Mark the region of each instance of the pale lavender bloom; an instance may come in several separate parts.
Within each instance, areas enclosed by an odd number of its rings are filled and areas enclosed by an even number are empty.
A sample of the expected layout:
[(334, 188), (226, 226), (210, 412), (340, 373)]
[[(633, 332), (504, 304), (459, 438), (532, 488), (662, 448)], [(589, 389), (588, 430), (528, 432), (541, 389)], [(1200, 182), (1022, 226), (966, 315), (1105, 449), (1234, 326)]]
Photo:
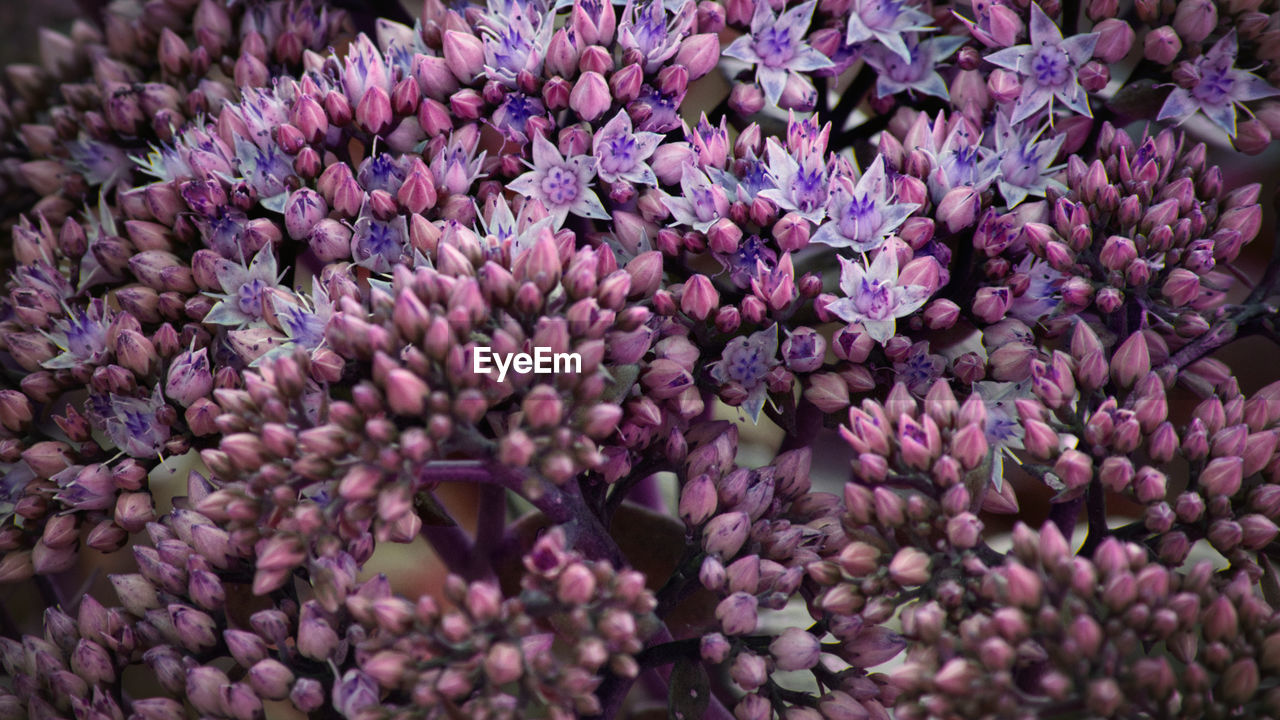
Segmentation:
[(684, 90), (677, 94), (665, 94), (655, 87), (646, 84), (642, 86), (637, 100), (627, 106), (630, 110), (645, 109), (647, 116), (636, 126), (639, 131), (664, 133), (674, 130), (682, 125), (680, 110), (685, 94)]
[(367, 674), (357, 669), (347, 670), (339, 682), (334, 683), (332, 694), (333, 708), (347, 720), (356, 720), (362, 711), (377, 706), (380, 702), (380, 695), (377, 683)]
[(1158, 120), (1173, 120), (1180, 125), (1198, 111), (1204, 113), (1213, 123), (1225, 131), (1233, 139), (1236, 135), (1236, 106), (1253, 100), (1280, 95), (1280, 92), (1252, 73), (1234, 67), (1238, 50), (1234, 29), (1192, 62), (1199, 78), (1194, 87), (1187, 89), (1177, 87), (1169, 94), (1158, 115)]
[(518, 219), (505, 199), (501, 194), (495, 194), (487, 201), (485, 211), (479, 218), (482, 229), (478, 234), (483, 238), (486, 254), (493, 259), (501, 258), (503, 248), (509, 249), (509, 255), (512, 261), (521, 254), (532, 247), (541, 236), (544, 229), (551, 230), (552, 217), (535, 217), (532, 212), (535, 203), (523, 203)]
[(453, 132), (443, 150), (432, 158), (429, 165), (432, 175), (444, 190), (451, 194), (466, 194), (476, 180), (487, 175), (482, 168), (486, 154), (483, 150), (477, 155), (480, 136), (474, 125), (466, 125), (463, 129)]
[(928, 341), (919, 341), (912, 345), (904, 359), (894, 363), (894, 372), (897, 380), (904, 383), (911, 393), (922, 396), (927, 392), (941, 375), (947, 362), (943, 356), (929, 353), (930, 347)]
[(769, 161), (768, 172), (774, 188), (759, 191), (759, 195), (773, 201), (782, 209), (796, 212), (805, 219), (818, 224), (825, 218), (829, 184), (823, 155), (818, 152), (801, 153), (799, 162), (773, 138), (769, 138), (766, 150)]
[(756, 81), (762, 88), (771, 105), (777, 106), (790, 75), (813, 87), (804, 73), (830, 67), (834, 64), (825, 55), (803, 42), (809, 27), (817, 0), (810, 0), (776, 16), (768, 2), (756, 2), (749, 35), (740, 36), (722, 54), (756, 65)]
[(356, 178), (361, 188), (366, 192), (372, 192), (376, 190), (382, 190), (394, 196), (403, 184), (409, 173), (409, 157), (384, 153), (379, 153), (365, 159), (360, 165), (356, 174)]
[(772, 269), (777, 264), (777, 253), (773, 250), (757, 235), (751, 235), (740, 242), (738, 248), (734, 253), (726, 255), (719, 254), (715, 256), (728, 272), (731, 281), (740, 288), (750, 288), (752, 280), (760, 280), (762, 275)]
[(911, 91), (948, 100), (949, 96), (946, 84), (937, 70), (940, 62), (948, 58), (968, 41), (964, 38), (947, 35), (937, 36), (919, 42), (916, 33), (908, 33), (904, 41), (910, 58), (905, 58), (883, 46), (875, 46), (868, 49), (865, 55), (866, 61), (877, 70), (876, 94), (882, 98), (905, 92)]
[(733, 160), (730, 168), (732, 172), (713, 167), (707, 170), (709, 176), (720, 186), (725, 188), (731, 200), (751, 204), (760, 192), (775, 187), (769, 175), (767, 164), (750, 153), (745, 157)]
[(352, 253), (357, 265), (368, 268), (375, 272), (387, 273), (401, 259), (408, 244), (408, 231), (406, 218), (401, 215), (387, 221), (381, 221), (363, 213), (353, 227), (352, 244)]
[[(892, 203), (889, 196), (890, 184), (884, 170), (883, 157), (878, 155), (852, 188), (847, 178), (839, 177), (833, 182), (827, 207), (830, 212), (830, 221), (820, 226), (813, 236), (811, 241), (835, 247), (849, 247), (863, 253), (878, 248), (884, 241), (918, 206), (911, 204)], [(896, 278), (896, 259), (893, 273)]]
[(1008, 312), (1009, 315), (1029, 325), (1033, 325), (1052, 315), (1062, 303), (1061, 291), (1066, 279), (1065, 275), (1049, 266), (1046, 261), (1038, 259), (1032, 262), (1033, 256), (1029, 254), (1015, 268), (1015, 272), (1025, 274), (1029, 279), (1028, 287), (1023, 294), (1013, 299)]
[(101, 299), (96, 298), (90, 301), (87, 308), (66, 308), (66, 317), (53, 322), (53, 331), (44, 334), (63, 352), (41, 364), (50, 369), (69, 369), (81, 364), (98, 365), (106, 361), (109, 356), (107, 337), (113, 317)]
[(956, 187), (971, 187), (978, 193), (984, 192), (999, 177), (1001, 157), (990, 149), (981, 145), (981, 138), (973, 135), (966, 123), (959, 123), (952, 129), (941, 147), (935, 151), (932, 147), (924, 149), (933, 162), (928, 181), (930, 196), (935, 203), (939, 203), (948, 191)]
[(542, 65), (554, 26), (550, 20), (537, 17), (531, 18), (529, 14), (535, 8), (527, 8), (518, 3), (511, 3), (509, 7), (494, 12), (492, 8), (482, 28), (486, 71), (490, 77), (509, 87), (516, 87), (516, 77), (523, 69), (537, 76), (541, 74)]
[(344, 65), (342, 76), (343, 89), (350, 103), (353, 108), (359, 104), (368, 90), (374, 87), (379, 87), (390, 95), (393, 86), (392, 75), (386, 65), (383, 54), (366, 35), (360, 34), (349, 46), (342, 61)]
[(387, 63), (393, 70), (399, 70), (402, 76), (409, 75), (412, 71), (413, 58), (415, 54), (429, 54), (429, 49), (423, 41), (420, 31), (421, 25), (419, 20), (413, 27), (379, 17), (375, 24), (375, 33), (379, 47), (383, 52)]
[(722, 167), (730, 155), (731, 146), (727, 123), (727, 116), (722, 116), (718, 127), (711, 124), (703, 112), (692, 130), (685, 124), (684, 131), (685, 138), (696, 155), (698, 165), (703, 168)]
[(66, 147), (74, 164), (90, 184), (104, 186), (107, 190), (118, 181), (128, 177), (132, 166), (129, 156), (117, 146), (94, 140), (82, 133), (78, 140), (67, 143)]
[(521, 93), (508, 93), (501, 104), (494, 112), (491, 120), (493, 127), (502, 132), (507, 139), (514, 140), (521, 144), (527, 141), (526, 130), (528, 120), (534, 117), (545, 116), (546, 110), (541, 100)]
[(643, 132), (633, 132), (630, 116), (623, 110), (596, 132), (593, 138), (592, 152), (597, 161), (597, 174), (603, 180), (610, 183), (626, 181), (634, 184), (656, 186), (657, 180), (651, 167), (646, 163), (661, 142), (662, 137), (659, 133)]
[(1044, 128), (1036, 131), (1027, 138), (1021, 129), (1015, 130), (1012, 123), (1003, 112), (997, 116), (995, 143), (997, 155), (1000, 159), (1000, 173), (997, 184), (1009, 208), (1013, 208), (1029, 196), (1043, 197), (1049, 188), (1065, 194), (1068, 188), (1050, 176), (1062, 167), (1052, 165), (1065, 139), (1065, 135), (1058, 135), (1046, 140), (1039, 140)]
[(242, 91), (241, 102), (227, 106), (227, 110), (242, 120), (248, 130), (248, 139), (260, 148), (267, 149), (274, 146), (273, 134), (281, 124), (289, 122), (289, 105), (272, 90), (259, 88), (247, 88)]
[(898, 262), (895, 252), (879, 251), (869, 268), (858, 262), (839, 257), (842, 266), (840, 286), (846, 297), (829, 304), (828, 310), (848, 323), (861, 323), (870, 337), (883, 345), (895, 334), (896, 319), (907, 316), (920, 308), (929, 298), (930, 290), (923, 286), (898, 284)]
[(1003, 459), (1006, 454), (1013, 458), (1013, 451), (1023, 449), (1025, 433), (1015, 406), (1017, 398), (1034, 398), (1030, 382), (1001, 382), (983, 381), (974, 384), (974, 390), (985, 404), (987, 417), (984, 429), (988, 445), (993, 451), (989, 478), (997, 491), (1001, 490), (1003, 479)]
[(99, 418), (103, 428), (115, 447), (133, 457), (153, 457), (159, 454), (170, 437), (170, 427), (159, 420), (156, 413), (166, 405), (158, 385), (150, 398), (137, 398), (110, 394), (108, 403), (102, 405), (106, 411)]
[(1059, 29), (1037, 4), (1032, 3), (1029, 44), (1010, 47), (989, 55), (985, 59), (996, 66), (1015, 71), (1024, 77), (1022, 89), (1014, 108), (1012, 121), (1016, 124), (1027, 120), (1047, 105), (1052, 115), (1052, 101), (1055, 97), (1076, 113), (1092, 117), (1086, 93), (1078, 82), (1077, 71), (1091, 57), (1098, 38), (1098, 33), (1080, 34), (1064, 39)]
[(721, 360), (711, 365), (709, 371), (712, 378), (723, 384), (733, 382), (742, 386), (749, 394), (742, 406), (756, 423), (768, 393), (767, 377), (772, 368), (780, 364), (777, 354), (778, 348), (778, 328), (775, 324), (768, 328), (745, 337), (737, 337), (727, 343)]
[(903, 36), (904, 33), (929, 31), (935, 29), (930, 25), (932, 18), (914, 6), (908, 5), (902, 0), (854, 0), (849, 13), (846, 41), (851, 44), (862, 43), (875, 40), (907, 62), (911, 62), (911, 56)]
[[(266, 143), (266, 147), (247, 140), (238, 135), (234, 136), (237, 163), (240, 175), (257, 194), (259, 198), (265, 201), (281, 197), (280, 209), (289, 192), (283, 181), (294, 174), (292, 159), (273, 142)], [(263, 202), (269, 207), (269, 203)]]
[(267, 245), (259, 251), (248, 265), (229, 261), (223, 262), (217, 276), (225, 294), (215, 296), (221, 298), (203, 319), (205, 323), (240, 327), (261, 321), (264, 317), (263, 296), (278, 288), (279, 274), (275, 257), (271, 246)]
[(596, 173), (596, 158), (587, 156), (577, 156), (566, 159), (553, 144), (542, 135), (537, 135), (533, 142), (531, 170), (512, 181), (508, 187), (514, 191), (541, 202), (553, 219), (552, 227), (559, 230), (570, 213), (583, 217), (606, 220), (610, 218), (595, 192), (589, 186)]
[(311, 300), (301, 295), (292, 296), (294, 301), (288, 300), (281, 294), (272, 295), (271, 302), (278, 323), (291, 342), (285, 348), (296, 346), (311, 350), (318, 349), (325, 339), (325, 331), (333, 312), (333, 306), (322, 283), (316, 282), (313, 286)]
[(688, 33), (696, 17), (696, 3), (691, 0), (677, 0), (669, 22), (663, 0), (628, 0), (617, 27), (619, 46), (624, 50), (637, 50), (644, 59), (645, 73), (654, 73), (678, 51), (680, 43)]
[(688, 225), (701, 232), (705, 232), (728, 211), (728, 198), (723, 189), (713, 184), (707, 176), (691, 164), (686, 163), (683, 168), (681, 182), (682, 196), (665, 195), (663, 202), (674, 217), (677, 223)]
[(191, 218), (199, 230), (206, 246), (224, 257), (236, 257), (242, 255), (244, 250), (242, 241), (248, 224), (248, 216), (233, 206), (225, 205), (216, 208), (210, 216)]

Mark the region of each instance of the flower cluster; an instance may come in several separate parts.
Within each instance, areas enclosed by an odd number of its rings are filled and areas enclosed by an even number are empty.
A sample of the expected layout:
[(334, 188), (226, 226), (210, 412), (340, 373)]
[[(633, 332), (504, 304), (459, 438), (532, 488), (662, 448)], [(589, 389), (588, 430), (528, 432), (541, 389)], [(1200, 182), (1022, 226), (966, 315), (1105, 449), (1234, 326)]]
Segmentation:
[[(155, 0), (142, 4), (85, 2), (94, 16), (41, 36), (40, 63), (9, 66), (0, 100), (0, 220), (10, 234), (0, 312), (0, 583), (42, 603), (0, 607), (0, 718), (254, 719), (283, 711), (356, 719), (643, 717), (654, 711), (718, 720), (992, 717), (1268, 717), (1280, 714), (1280, 595), (1275, 581), (1280, 515), (1280, 382), (1265, 362), (1250, 366), (1228, 345), (1279, 341), (1280, 264), (1259, 177), (1236, 159), (1265, 151), (1280, 125), (1276, 8), (1246, 0), (919, 3), (912, 0), (502, 0), (455, 4), (304, 0)], [(401, 551), (439, 561), (408, 578), (378, 571)], [(512, 358), (556, 357), (550, 374)]]

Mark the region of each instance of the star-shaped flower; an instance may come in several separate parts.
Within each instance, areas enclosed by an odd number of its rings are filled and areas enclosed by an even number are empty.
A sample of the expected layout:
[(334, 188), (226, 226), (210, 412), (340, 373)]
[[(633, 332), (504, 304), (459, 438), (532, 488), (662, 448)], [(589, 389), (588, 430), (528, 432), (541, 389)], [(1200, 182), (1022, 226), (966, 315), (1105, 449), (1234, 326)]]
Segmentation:
[(854, 0), (849, 13), (846, 40), (851, 44), (875, 40), (906, 62), (911, 62), (911, 57), (903, 33), (933, 30), (930, 16), (916, 7), (899, 0)]
[(687, 162), (683, 168), (681, 182), (682, 193), (679, 197), (668, 195), (662, 200), (678, 223), (688, 225), (701, 232), (706, 232), (716, 221), (725, 216), (728, 210), (729, 202), (724, 189), (712, 183), (706, 174)]
[(248, 266), (228, 261), (222, 264), (218, 277), (225, 294), (216, 296), (222, 298), (211, 309), (203, 321), (207, 323), (240, 327), (263, 320), (265, 296), (278, 287), (279, 276), (276, 260), (271, 246), (267, 245), (258, 252)]
[(511, 190), (540, 201), (553, 219), (553, 229), (559, 229), (570, 213), (584, 217), (606, 220), (610, 218), (595, 192), (590, 189), (590, 182), (595, 177), (597, 162), (594, 157), (578, 156), (566, 159), (553, 144), (542, 135), (537, 135), (533, 142), (531, 171), (515, 179), (509, 186)]
[(748, 393), (742, 407), (756, 423), (768, 393), (767, 378), (771, 370), (781, 362), (777, 357), (778, 345), (778, 328), (776, 324), (746, 337), (737, 337), (727, 343), (721, 360), (711, 365), (709, 371), (711, 377), (722, 384), (737, 383)]
[(766, 148), (769, 161), (768, 172), (775, 187), (761, 191), (759, 195), (775, 202), (782, 209), (796, 212), (802, 217), (814, 223), (820, 223), (826, 215), (825, 207), (828, 199), (828, 183), (825, 160), (821, 153), (802, 153), (799, 161), (771, 137)]
[(1039, 139), (1045, 128), (1036, 131), (1028, 137), (1023, 131), (1013, 129), (1013, 123), (1001, 112), (997, 118), (996, 150), (1000, 160), (1000, 173), (997, 184), (1009, 207), (1013, 208), (1029, 196), (1043, 197), (1049, 188), (1065, 193), (1067, 188), (1051, 176), (1062, 166), (1051, 166), (1065, 139), (1064, 134), (1043, 140)]
[(656, 186), (657, 179), (647, 162), (662, 140), (661, 134), (648, 132), (633, 132), (631, 117), (623, 110), (596, 132), (593, 138), (592, 153), (597, 161), (597, 174), (603, 181), (610, 182), (628, 181), (634, 184)]
[(827, 307), (832, 313), (849, 323), (861, 323), (870, 337), (883, 345), (895, 334), (896, 319), (907, 316), (921, 307), (929, 298), (929, 289), (923, 286), (898, 284), (898, 265), (896, 253), (881, 250), (868, 267), (842, 257), (838, 258), (842, 264), (840, 286), (845, 296)]
[(949, 95), (946, 84), (937, 69), (940, 62), (948, 58), (966, 42), (964, 38), (946, 35), (934, 37), (920, 41), (915, 33), (908, 33), (904, 40), (908, 55), (907, 59), (885, 46), (874, 46), (868, 49), (864, 59), (877, 71), (876, 93), (881, 98), (911, 91), (947, 100)]
[[(860, 252), (866, 252), (878, 248), (884, 241), (918, 206), (911, 204), (892, 203), (889, 196), (890, 186), (884, 168), (882, 156), (877, 156), (854, 186), (846, 177), (839, 177), (833, 182), (827, 207), (830, 213), (830, 221), (820, 226), (811, 241), (835, 247), (848, 247)], [(893, 272), (896, 278), (896, 259)]]
[(817, 1), (810, 0), (776, 16), (768, 2), (756, 3), (749, 34), (740, 37), (723, 51), (723, 55), (756, 65), (756, 81), (762, 88), (771, 105), (777, 106), (790, 74), (808, 84), (810, 82), (801, 74), (833, 66), (832, 61), (820, 52), (804, 43), (803, 39), (808, 30)]
[(1280, 92), (1252, 73), (1234, 67), (1238, 50), (1234, 29), (1214, 44), (1210, 50), (1192, 62), (1199, 79), (1191, 89), (1175, 88), (1169, 95), (1159, 113), (1158, 120), (1173, 120), (1179, 125), (1200, 110), (1214, 123), (1234, 139), (1236, 135), (1236, 106), (1252, 100), (1280, 95)]
[(1030, 33), (1031, 44), (1010, 47), (986, 56), (987, 61), (997, 66), (1017, 72), (1024, 77), (1021, 92), (1015, 104), (1012, 120), (1015, 125), (1029, 119), (1045, 106), (1049, 106), (1052, 115), (1052, 102), (1055, 97), (1076, 113), (1092, 117), (1086, 93), (1078, 82), (1077, 71), (1091, 57), (1098, 38), (1098, 33), (1080, 34), (1064, 39), (1058, 27), (1037, 4), (1032, 3)]

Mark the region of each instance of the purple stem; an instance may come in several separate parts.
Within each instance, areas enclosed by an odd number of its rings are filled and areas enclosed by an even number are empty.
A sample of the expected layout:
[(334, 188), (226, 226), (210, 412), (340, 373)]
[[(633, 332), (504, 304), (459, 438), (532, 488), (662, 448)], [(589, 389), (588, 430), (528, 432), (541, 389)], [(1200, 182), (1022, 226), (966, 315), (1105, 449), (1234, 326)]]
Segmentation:
[(504, 489), (497, 486), (488, 485), (480, 488), (480, 494), (475, 544), (471, 559), (472, 576), (494, 579), (494, 555), (503, 538), (507, 518), (506, 509), (506, 497)]
[(665, 515), (669, 511), (657, 481), (656, 474), (651, 474), (638, 482), (629, 495), (627, 499), (646, 508)]
[(482, 579), (474, 573), (472, 560), (474, 551), (472, 543), (466, 532), (457, 526), (423, 525), (420, 533), (432, 547), (436, 554), (451, 572), (468, 579)]

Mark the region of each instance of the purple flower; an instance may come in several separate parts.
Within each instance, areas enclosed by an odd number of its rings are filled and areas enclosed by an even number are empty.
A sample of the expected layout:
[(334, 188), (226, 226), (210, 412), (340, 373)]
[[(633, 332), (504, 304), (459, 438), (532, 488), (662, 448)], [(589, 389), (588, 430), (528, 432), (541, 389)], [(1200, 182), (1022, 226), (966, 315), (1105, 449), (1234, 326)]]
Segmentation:
[[(830, 221), (820, 226), (813, 236), (811, 241), (835, 247), (850, 247), (862, 253), (878, 248), (884, 241), (917, 207), (912, 204), (893, 204), (889, 198), (889, 183), (884, 170), (882, 155), (878, 156), (853, 187), (846, 177), (840, 176), (832, 184), (830, 196), (827, 206), (830, 212)], [(896, 278), (896, 260), (894, 274)]]
[(103, 406), (105, 410), (98, 419), (114, 447), (133, 457), (156, 457), (170, 437), (170, 427), (158, 420), (157, 412), (166, 406), (158, 384), (150, 398), (129, 397), (111, 394)]
[(1015, 404), (1018, 398), (1034, 398), (1029, 380), (1017, 383), (982, 381), (974, 384), (974, 390), (984, 402), (987, 417), (984, 429), (989, 446), (993, 449), (990, 480), (998, 491), (1002, 489), (1003, 473), (1002, 468), (1004, 455), (1023, 448), (1024, 429), (1019, 419)]
[(729, 273), (730, 280), (739, 287), (744, 289), (750, 287), (752, 279), (759, 280), (762, 274), (773, 268), (777, 261), (777, 254), (757, 235), (751, 235), (740, 242), (737, 251), (728, 255), (717, 255), (717, 258)]
[(903, 382), (912, 393), (923, 396), (941, 375), (947, 363), (943, 356), (930, 353), (929, 341), (918, 341), (911, 346), (905, 358), (894, 363), (894, 372), (899, 382)]
[(1173, 120), (1180, 125), (1199, 110), (1233, 139), (1236, 135), (1236, 106), (1252, 100), (1280, 95), (1280, 92), (1252, 73), (1234, 67), (1238, 50), (1235, 34), (1234, 29), (1214, 44), (1209, 51), (1192, 61), (1198, 79), (1192, 89), (1176, 88), (1171, 92), (1160, 110), (1157, 120)]
[(633, 132), (631, 118), (624, 110), (619, 113), (595, 133), (593, 139), (592, 152), (597, 161), (597, 174), (603, 180), (611, 183), (625, 181), (635, 184), (657, 186), (657, 180), (650, 166), (645, 162), (654, 152), (662, 140), (661, 134), (647, 132)]
[(486, 175), (482, 168), (486, 153), (482, 150), (477, 157), (477, 152), (480, 136), (477, 128), (472, 124), (450, 134), (449, 141), (441, 151), (430, 160), (429, 167), (433, 176), (443, 189), (452, 194), (466, 194), (476, 180)]
[(971, 187), (977, 192), (982, 193), (999, 177), (1001, 157), (983, 145), (967, 123), (960, 122), (950, 131), (941, 147), (935, 151), (932, 147), (924, 149), (931, 157), (933, 168), (928, 179), (931, 200), (936, 203), (940, 202), (947, 192), (956, 187)]
[(391, 74), (385, 63), (384, 56), (366, 35), (361, 34), (348, 48), (343, 61), (344, 69), (341, 76), (343, 89), (350, 103), (353, 108), (359, 104), (369, 89), (379, 87), (389, 95), (392, 89), (392, 79)]
[(894, 335), (897, 318), (906, 316), (917, 310), (928, 300), (929, 290), (922, 286), (898, 284), (898, 263), (895, 253), (881, 250), (869, 266), (840, 257), (842, 267), (840, 285), (845, 296), (828, 306), (831, 312), (847, 322), (861, 323), (870, 337), (883, 345)]
[(707, 231), (713, 224), (728, 212), (728, 198), (723, 189), (711, 182), (707, 175), (692, 165), (686, 163), (683, 168), (681, 182), (682, 195), (678, 197), (669, 195), (662, 199), (678, 223), (688, 225), (701, 232)]
[(268, 355), (289, 353), (295, 346), (311, 350), (319, 348), (325, 339), (325, 331), (333, 312), (333, 306), (322, 283), (314, 283), (310, 300), (298, 294), (287, 300), (283, 294), (272, 295), (271, 300), (277, 323), (290, 341), (271, 351)]
[(509, 189), (541, 202), (553, 219), (552, 227), (559, 230), (570, 213), (583, 217), (608, 220), (610, 217), (595, 192), (590, 188), (590, 183), (596, 174), (596, 158), (586, 156), (577, 156), (566, 159), (553, 144), (542, 135), (534, 137), (532, 170), (510, 182)]
[(395, 195), (403, 184), (409, 173), (409, 158), (405, 156), (397, 156), (386, 153), (380, 153), (365, 159), (361, 164), (356, 174), (356, 178), (361, 188), (366, 192), (381, 190)]
[(109, 357), (107, 337), (112, 317), (102, 300), (96, 298), (91, 300), (87, 308), (67, 308), (66, 317), (55, 322), (53, 331), (46, 334), (62, 352), (58, 355), (44, 362), (43, 366), (50, 369), (66, 369), (82, 365), (100, 365)]
[(799, 162), (774, 139), (770, 138), (766, 150), (769, 159), (768, 172), (774, 188), (760, 191), (759, 195), (773, 201), (781, 208), (795, 212), (811, 222), (820, 223), (825, 216), (828, 197), (828, 183), (826, 167), (822, 153), (818, 152), (801, 153)]
[(119, 148), (110, 144), (94, 140), (82, 134), (79, 140), (67, 143), (67, 149), (73, 162), (89, 183), (109, 188), (118, 181), (129, 176), (132, 164), (128, 156)]
[(939, 63), (948, 58), (966, 42), (964, 38), (946, 35), (918, 41), (916, 33), (906, 35), (904, 42), (908, 53), (906, 58), (884, 46), (875, 46), (868, 49), (865, 55), (866, 61), (877, 70), (876, 88), (878, 97), (884, 98), (903, 92), (911, 91), (944, 99), (949, 99), (946, 85), (938, 70)]
[(907, 62), (911, 62), (911, 54), (903, 37), (903, 33), (933, 30), (930, 16), (916, 7), (906, 4), (901, 0), (854, 0), (849, 13), (846, 40), (851, 44), (875, 40)]
[(339, 681), (334, 684), (332, 695), (334, 707), (343, 717), (352, 720), (358, 717), (361, 711), (379, 705), (380, 699), (377, 683), (368, 675), (362, 671), (353, 669), (346, 672)]
[(812, 83), (802, 74), (833, 66), (832, 61), (820, 52), (808, 46), (803, 40), (808, 30), (817, 1), (809, 0), (776, 16), (768, 2), (756, 3), (749, 35), (738, 37), (722, 54), (756, 65), (756, 81), (762, 88), (771, 105), (777, 106), (790, 75), (812, 88)]
[(352, 253), (357, 265), (368, 268), (375, 272), (388, 273), (402, 257), (407, 246), (408, 234), (407, 222), (404, 216), (397, 216), (389, 221), (378, 220), (362, 213), (362, 217), (354, 224), (352, 238)]
[(1049, 188), (1064, 194), (1068, 189), (1050, 176), (1062, 166), (1052, 166), (1065, 139), (1063, 134), (1044, 140), (1039, 139), (1045, 128), (1029, 133), (1024, 125), (1014, 129), (1015, 121), (1011, 121), (1003, 112), (997, 116), (995, 141), (1000, 173), (996, 183), (1008, 206), (1012, 209), (1029, 196), (1043, 197)]
[(489, 15), (482, 31), (484, 45), (485, 69), (492, 78), (509, 87), (516, 88), (516, 77), (522, 71), (527, 71), (536, 76), (541, 74), (542, 64), (555, 24), (548, 18), (536, 23), (527, 15), (535, 9), (518, 3), (512, 3), (508, 9)]
[(1066, 279), (1064, 274), (1054, 269), (1045, 261), (1028, 254), (1014, 271), (1025, 274), (1030, 280), (1025, 292), (1014, 299), (1007, 314), (1032, 326), (1053, 314), (1061, 304), (1062, 298), (1061, 292)]
[(1029, 119), (1056, 98), (1076, 113), (1092, 117), (1086, 94), (1078, 82), (1077, 71), (1091, 57), (1098, 38), (1098, 33), (1081, 34), (1064, 39), (1059, 29), (1037, 4), (1032, 3), (1029, 44), (1010, 47), (989, 55), (985, 59), (996, 66), (1015, 71), (1024, 77), (1022, 89), (1014, 108), (1012, 122), (1016, 124)]
[(731, 172), (713, 167), (707, 169), (708, 175), (720, 186), (732, 192), (731, 199), (745, 203), (752, 203), (760, 192), (774, 187), (767, 164), (750, 153), (746, 156), (735, 160), (731, 164)]
[(747, 391), (747, 398), (742, 406), (756, 423), (767, 396), (767, 377), (772, 368), (780, 364), (777, 357), (778, 345), (778, 329), (777, 324), (746, 337), (736, 337), (727, 344), (720, 361), (711, 365), (709, 371), (712, 378), (723, 384), (737, 383)]
[(263, 301), (265, 295), (278, 287), (279, 275), (273, 249), (268, 245), (258, 252), (247, 267), (241, 263), (225, 262), (217, 276), (225, 294), (216, 296), (221, 298), (204, 319), (206, 323), (240, 327), (261, 321), (264, 315)]
[(618, 44), (624, 50), (636, 50), (644, 60), (645, 73), (655, 73), (678, 51), (680, 42), (689, 31), (697, 16), (696, 3), (691, 0), (676, 0), (673, 4), (673, 15), (668, 23), (667, 9), (663, 0), (628, 0), (618, 24)]
[(213, 214), (206, 217), (196, 217), (192, 220), (200, 232), (206, 246), (224, 257), (239, 257), (244, 251), (242, 240), (248, 224), (248, 216), (234, 207), (220, 206), (213, 209)]
[(512, 260), (531, 247), (541, 237), (543, 229), (549, 229), (552, 221), (551, 217), (538, 217), (542, 211), (534, 214), (534, 203), (525, 203), (521, 208), (519, 218), (515, 216), (505, 198), (495, 194), (487, 201), (485, 211), (479, 218), (483, 231), (477, 233), (485, 240), (486, 252), (493, 258), (501, 257), (502, 249), (508, 248)]
[(545, 116), (546, 110), (541, 100), (521, 93), (511, 93), (506, 95), (502, 103), (494, 112), (492, 118), (492, 125), (500, 131), (509, 139), (517, 139), (520, 145), (527, 141), (526, 130), (528, 120), (534, 117)]

